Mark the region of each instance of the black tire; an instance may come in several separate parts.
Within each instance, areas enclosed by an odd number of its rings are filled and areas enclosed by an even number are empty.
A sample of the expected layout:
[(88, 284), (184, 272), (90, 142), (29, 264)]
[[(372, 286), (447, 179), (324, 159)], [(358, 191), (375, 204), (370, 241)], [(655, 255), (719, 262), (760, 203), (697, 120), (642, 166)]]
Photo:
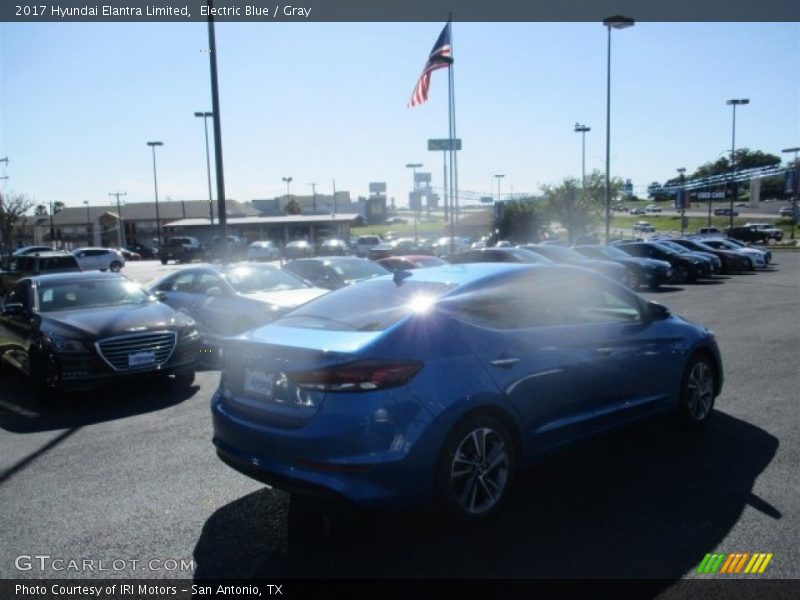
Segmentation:
[(121, 262), (116, 260), (111, 262), (109, 269), (113, 272), (118, 272), (121, 270), (122, 266)]
[(460, 521), (476, 522), (489, 518), (501, 508), (511, 491), (517, 473), (517, 453), (514, 438), (503, 423), (490, 415), (474, 414), (459, 423), (450, 433), (442, 450), (437, 470), (437, 492), (440, 505), (447, 515)]
[(162, 265), (166, 265), (168, 261), (169, 260), (165, 257), (162, 257), (160, 260)]
[(191, 387), (195, 380), (195, 370), (189, 370), (176, 373), (170, 380), (170, 385), (177, 390), (185, 390)]
[(629, 288), (635, 291), (640, 287), (641, 283), (641, 277), (638, 271), (634, 268), (629, 268), (631, 269), (627, 269), (626, 278), (626, 282)]
[(710, 418), (713, 412), (717, 383), (717, 374), (716, 367), (711, 359), (706, 355), (700, 354), (693, 357), (689, 362), (682, 378), (679, 402), (679, 416), (685, 425), (691, 427), (699, 427), (704, 425)]

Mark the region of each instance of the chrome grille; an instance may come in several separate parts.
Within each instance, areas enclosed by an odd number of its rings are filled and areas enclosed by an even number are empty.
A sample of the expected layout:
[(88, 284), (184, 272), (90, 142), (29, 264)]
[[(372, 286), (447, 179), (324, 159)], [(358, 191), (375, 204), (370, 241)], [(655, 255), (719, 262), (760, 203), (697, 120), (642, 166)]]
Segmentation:
[[(147, 333), (126, 335), (103, 339), (95, 344), (99, 354), (107, 364), (117, 371), (127, 371), (157, 367), (167, 362), (171, 356), (176, 346), (177, 336), (176, 332), (151, 332)], [(138, 366), (130, 366), (129, 358), (131, 354), (153, 352), (154, 362)]]

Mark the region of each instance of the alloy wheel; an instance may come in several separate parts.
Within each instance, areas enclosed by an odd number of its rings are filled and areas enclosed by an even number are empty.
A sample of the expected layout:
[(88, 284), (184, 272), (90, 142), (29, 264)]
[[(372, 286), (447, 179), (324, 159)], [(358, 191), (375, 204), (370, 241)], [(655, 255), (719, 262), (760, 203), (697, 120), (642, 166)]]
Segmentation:
[(455, 502), (461, 510), (470, 515), (479, 516), (492, 510), (502, 499), (510, 481), (510, 460), (508, 444), (500, 433), (488, 427), (481, 427), (472, 430), (464, 436), (458, 444), (450, 466), (450, 484)]

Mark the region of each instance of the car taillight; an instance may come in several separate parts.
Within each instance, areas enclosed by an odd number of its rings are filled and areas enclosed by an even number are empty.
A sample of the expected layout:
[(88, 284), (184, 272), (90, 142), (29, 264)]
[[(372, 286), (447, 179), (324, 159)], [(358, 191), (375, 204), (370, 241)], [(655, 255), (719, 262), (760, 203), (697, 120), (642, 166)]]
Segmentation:
[(287, 378), (299, 388), (333, 392), (368, 391), (390, 388), (403, 385), (410, 381), (423, 366), (422, 362), (408, 361), (361, 360), (331, 367), (311, 370), (290, 372), (286, 373)]

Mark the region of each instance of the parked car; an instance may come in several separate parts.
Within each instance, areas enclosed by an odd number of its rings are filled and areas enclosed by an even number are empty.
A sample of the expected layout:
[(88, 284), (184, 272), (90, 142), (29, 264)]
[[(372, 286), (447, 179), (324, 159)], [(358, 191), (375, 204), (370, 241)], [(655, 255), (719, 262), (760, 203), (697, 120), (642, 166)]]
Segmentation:
[(186, 268), (173, 272), (150, 286), (150, 291), (168, 305), (193, 317), (205, 344), (213, 349), (218, 347), (222, 337), (234, 335), (265, 324), (291, 309), (329, 291), (315, 287), (291, 273), (270, 265), (251, 263), (239, 263), (223, 265), (205, 265)]
[(626, 284), (632, 289), (636, 290), (642, 285), (646, 285), (649, 289), (654, 290), (673, 279), (672, 268), (669, 262), (654, 259), (632, 256), (615, 246), (595, 244), (575, 247), (574, 250), (587, 257), (614, 261), (624, 266), (627, 270), (627, 279)]
[(713, 211), (716, 216), (738, 216), (739, 212), (734, 209), (726, 208), (718, 208)]
[(696, 257), (683, 255), (670, 248), (654, 242), (628, 242), (615, 245), (627, 253), (635, 256), (665, 261), (670, 263), (676, 281), (681, 283), (688, 282), (695, 282), (702, 277), (707, 277), (711, 275), (710, 263)]
[(722, 261), (712, 252), (693, 250), (683, 245), (675, 243), (673, 240), (666, 238), (659, 238), (652, 240), (677, 252), (684, 255), (693, 257), (708, 262), (710, 266), (710, 276), (714, 274), (718, 274), (722, 272)]
[(363, 258), (353, 257), (327, 257), (312, 259), (301, 259), (288, 262), (283, 268), (308, 281), (316, 286), (331, 290), (347, 286), (351, 284), (375, 277), (387, 274), (387, 269), (376, 263)]
[(297, 240), (287, 243), (283, 250), (283, 257), (288, 260), (294, 259), (311, 257), (315, 256), (314, 247), (308, 242), (304, 240)]
[(11, 257), (7, 270), (0, 271), (0, 296), (3, 295), (21, 279), (25, 277), (51, 273), (72, 272), (81, 271), (82, 269), (76, 257), (66, 251), (50, 251)]
[(634, 231), (644, 233), (651, 233), (656, 231), (656, 227), (646, 221), (639, 221), (634, 224), (633, 229)]
[(332, 238), (323, 241), (319, 248), (319, 256), (345, 256), (349, 254), (347, 245), (345, 241), (340, 239)]
[(118, 250), (111, 248), (89, 247), (73, 249), (72, 253), (77, 259), (80, 265), (83, 270), (96, 270), (118, 272), (125, 266), (125, 258)]
[(602, 274), (620, 283), (626, 284), (629, 280), (629, 275), (627, 269), (623, 266), (615, 262), (604, 259), (591, 259), (575, 251), (560, 245), (554, 244), (541, 244), (537, 245), (522, 245), (520, 248), (539, 254), (558, 264), (567, 264), (587, 268)]
[(767, 237), (767, 241), (781, 241), (783, 238), (783, 231), (771, 224), (765, 223), (746, 223), (743, 227), (750, 227), (765, 233)]
[(159, 302), (138, 284), (117, 273), (87, 271), (24, 277), (14, 286), (5, 298), (0, 309), (0, 360), (27, 374), (36, 397), (44, 399), (58, 391), (97, 388), (108, 382), (157, 376), (170, 378), (174, 385), (187, 389), (194, 380), (194, 371), (199, 359), (199, 335), (192, 319)]
[(738, 248), (747, 250), (748, 254), (762, 254), (767, 265), (771, 262), (772, 255), (770, 250), (766, 247), (755, 247), (733, 238), (723, 238), (726, 242)]
[(376, 235), (361, 235), (356, 240), (355, 252), (357, 257), (366, 257), (370, 248), (379, 244), (382, 242), (381, 238)]
[(723, 231), (719, 228), (715, 227), (701, 227), (696, 231), (700, 235), (708, 235), (719, 236), (723, 235)]
[(139, 244), (133, 244), (126, 246), (126, 249), (132, 252), (138, 253), (143, 260), (150, 260), (159, 258), (157, 249)]
[(645, 300), (623, 286), (585, 270), (566, 266), (480, 264), (439, 267), (408, 272), (398, 285), (397, 275), (382, 277), (321, 296), (264, 327), (226, 341), (219, 387), (212, 399), (213, 442), (219, 457), (229, 466), (260, 481), (301, 494), (332, 494), (362, 506), (435, 504), (456, 518), (474, 522), (491, 516), (503, 506), (523, 468), (551, 449), (658, 415), (676, 415), (688, 427), (697, 428), (708, 422), (723, 384), (723, 365), (715, 338), (707, 329), (670, 314), (667, 308)]
[(23, 256), (43, 252), (50, 252), (55, 250), (51, 246), (36, 245), (20, 247), (13, 251), (12, 256)]
[(729, 239), (713, 238), (707, 239), (703, 238), (703, 243), (713, 248), (733, 251), (747, 257), (752, 264), (751, 269), (766, 268), (768, 264), (767, 255), (759, 249), (746, 246), (740, 246), (733, 240)]
[(554, 264), (551, 260), (541, 255), (522, 248), (484, 248), (480, 249), (469, 250), (456, 254), (447, 257), (448, 262), (455, 264), (463, 264), (488, 262), (538, 264)]
[(204, 260), (204, 248), (197, 238), (185, 236), (174, 236), (167, 240), (166, 244), (159, 252), (161, 263), (166, 264), (172, 260), (181, 263), (187, 263), (196, 260)]
[(726, 230), (726, 236), (743, 242), (767, 244), (773, 239), (771, 232), (764, 231), (759, 228), (752, 225), (748, 225), (746, 226), (736, 226)]
[(646, 214), (646, 209), (639, 207), (635, 207), (630, 209), (629, 214), (632, 215), (642, 215)]
[(237, 262), (246, 258), (248, 250), (248, 246), (245, 240), (235, 235), (227, 235), (227, 244), (221, 236), (214, 236), (204, 249), (204, 259), (209, 262), (213, 262), (219, 260), (224, 260), (230, 262)]
[(426, 255), (406, 255), (404, 256), (393, 256), (376, 261), (382, 266), (392, 271), (399, 270), (404, 270), (420, 268), (428, 268), (436, 266), (441, 266), (449, 263), (437, 257)]
[(118, 250), (126, 261), (138, 261), (142, 259), (141, 255), (139, 253), (129, 250), (125, 248), (118, 249)]
[(780, 208), (778, 212), (780, 217), (791, 218), (794, 214), (795, 218), (800, 218), (800, 207), (795, 207), (789, 206)]
[(715, 248), (707, 244), (701, 239), (674, 238), (669, 241), (671, 241), (693, 251), (711, 253), (718, 257), (721, 263), (723, 273), (752, 270), (754, 265), (750, 259), (737, 252), (731, 250), (720, 248)]
[(431, 244), (431, 249), (434, 255), (440, 257), (463, 252), (469, 249), (471, 245), (469, 240), (467, 238), (458, 236), (451, 237), (440, 237)]
[(263, 241), (257, 241), (250, 244), (247, 250), (247, 260), (252, 261), (270, 261), (279, 260), (281, 257), (281, 250), (277, 247), (275, 243), (269, 240), (265, 240)]
[(662, 213), (662, 208), (656, 205), (653, 204), (649, 205), (645, 208), (645, 213), (648, 214), (658, 214)]

